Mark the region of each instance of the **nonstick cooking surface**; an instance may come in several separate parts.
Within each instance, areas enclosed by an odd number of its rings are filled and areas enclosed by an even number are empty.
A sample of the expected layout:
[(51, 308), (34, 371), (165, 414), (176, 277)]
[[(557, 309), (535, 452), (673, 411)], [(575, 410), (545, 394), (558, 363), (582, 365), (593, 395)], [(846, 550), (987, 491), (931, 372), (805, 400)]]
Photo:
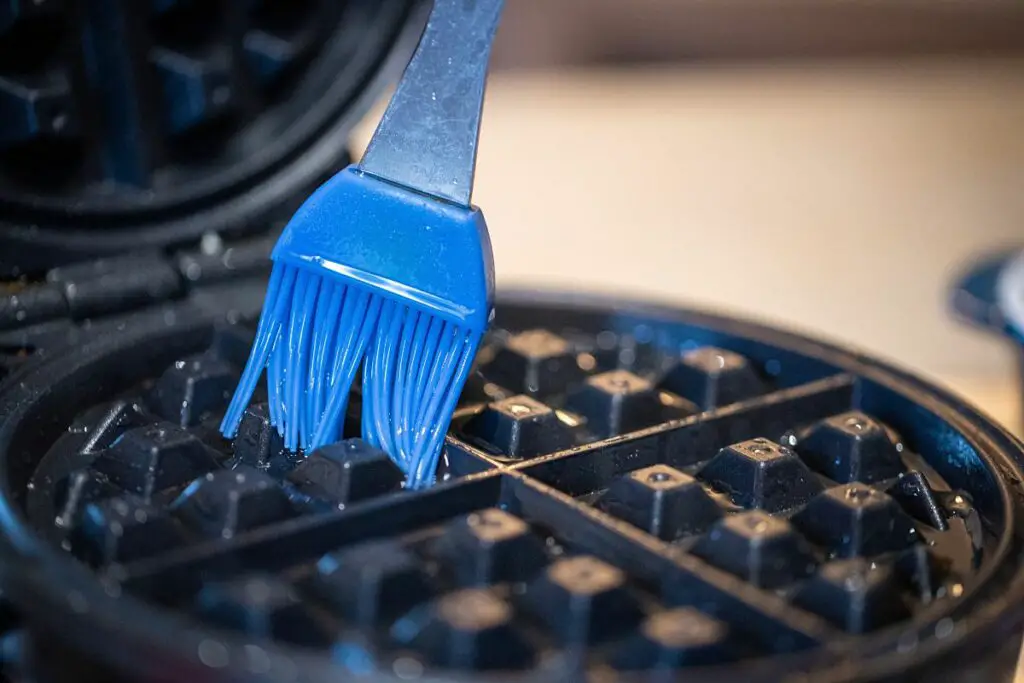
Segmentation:
[[(34, 605), (91, 615), (94, 625), (67, 623), (67, 641), (121, 667), (144, 667), (127, 643), (145, 644), (152, 660), (213, 676), (234, 670), (275, 681), (296, 673), (322, 681), (345, 670), (401, 677), (483, 675), (485, 670), (561, 680), (575, 672), (689, 671), (687, 680), (778, 680), (802, 671), (812, 680), (875, 680), (884, 672), (920, 672), (976, 638), (975, 659), (1019, 597), (1020, 444), (941, 392), (872, 361), (766, 328), (692, 312), (548, 298), (505, 300), (452, 426), (435, 488), (411, 493), (387, 456), (358, 440), (359, 393), (354, 394), (345, 441), (301, 457), (284, 452), (257, 395), (234, 442), (223, 441), (216, 428), (248, 350), (251, 328), (184, 311), (120, 325), (118, 333), (95, 335), (71, 353), (56, 352), (9, 378), (0, 437), (9, 515), (3, 519), (11, 553), (22, 557), (43, 538), (46, 570), (35, 577), (13, 570), (10, 583)], [(103, 627), (113, 622), (128, 641), (113, 649)]]

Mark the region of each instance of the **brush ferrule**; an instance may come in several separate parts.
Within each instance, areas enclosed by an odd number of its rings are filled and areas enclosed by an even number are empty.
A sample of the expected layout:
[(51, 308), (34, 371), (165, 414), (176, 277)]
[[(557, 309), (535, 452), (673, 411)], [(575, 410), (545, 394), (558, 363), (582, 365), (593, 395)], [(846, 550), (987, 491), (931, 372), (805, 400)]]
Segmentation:
[[(290, 221), (273, 252), (272, 258), (361, 286), (478, 331), (486, 329), (492, 305), (494, 283), (492, 255), (487, 225), (480, 210), (441, 202), (349, 167), (335, 176), (310, 197)], [(338, 230), (339, 218), (359, 229)]]

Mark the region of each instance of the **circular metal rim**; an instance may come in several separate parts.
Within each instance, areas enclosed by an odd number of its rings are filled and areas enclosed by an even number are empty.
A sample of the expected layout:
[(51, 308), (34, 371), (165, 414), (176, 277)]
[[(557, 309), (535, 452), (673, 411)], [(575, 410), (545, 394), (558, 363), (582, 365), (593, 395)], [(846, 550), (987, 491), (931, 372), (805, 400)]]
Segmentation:
[[(945, 639), (928, 638), (935, 625), (916, 623), (909, 632), (920, 632), (920, 645), (910, 654), (901, 654), (890, 647), (895, 642), (887, 632), (868, 636), (851, 647), (833, 643), (805, 652), (758, 659), (736, 665), (680, 670), (687, 680), (728, 682), (801, 680), (819, 683), (853, 683), (918, 679), (927, 672), (939, 674), (967, 650), (975, 657), (1005, 643), (1004, 637), (1018, 635), (1024, 622), (1024, 570), (1017, 565), (992, 596), (992, 573), (1006, 571), (1011, 539), (1021, 542), (1024, 492), (1024, 445), (995, 422), (959, 398), (892, 365), (837, 346), (763, 324), (682, 306), (596, 296), (518, 290), (501, 292), (497, 305), (551, 307), (695, 324), (775, 345), (836, 364), (843, 370), (881, 384), (942, 417), (978, 447), (997, 476), (1006, 529), (986, 573), (980, 574), (977, 588), (944, 615), (967, 611), (954, 633)], [(72, 645), (85, 652), (109, 642), (119, 642), (118, 648), (104, 647), (105, 662), (157, 681), (210, 680), (284, 681), (288, 678), (320, 682), (337, 679), (338, 671), (325, 655), (275, 645), (261, 645), (274, 665), (265, 676), (243, 668), (212, 669), (198, 660), (198, 646), (212, 629), (197, 630), (172, 614), (156, 610), (139, 599), (120, 596), (87, 569), (70, 561), (63, 552), (36, 536), (13, 500), (6, 460), (0, 464), (0, 589), (29, 615), (29, 623), (61, 631)], [(68, 381), (77, 369), (105, 359), (110, 362), (128, 347), (148, 349), (162, 338), (204, 334), (214, 323), (209, 317), (179, 319), (175, 327), (154, 326), (112, 339), (94, 340), (72, 354), (55, 354), (8, 378), (6, 390), (0, 393), (0, 410), (13, 400), (19, 407), (0, 417), (0, 452), (5, 451), (31, 406), (48, 396), (52, 381)], [(462, 681), (487, 679), (487, 675), (428, 670), (422, 680)], [(217, 632), (218, 641), (226, 644), (232, 662), (243, 662), (244, 638)], [(542, 672), (502, 673), (501, 680), (544, 680)], [(400, 680), (381, 671), (375, 680)]]

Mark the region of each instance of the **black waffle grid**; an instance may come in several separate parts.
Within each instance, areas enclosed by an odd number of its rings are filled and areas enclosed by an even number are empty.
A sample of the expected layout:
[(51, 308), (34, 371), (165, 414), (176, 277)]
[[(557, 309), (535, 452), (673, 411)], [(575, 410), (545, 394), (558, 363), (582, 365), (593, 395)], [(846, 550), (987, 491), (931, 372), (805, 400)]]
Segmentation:
[[(646, 668), (715, 664), (839, 643), (948, 608), (970, 589), (989, 540), (968, 495), (950, 488), (884, 417), (899, 419), (883, 389), (797, 354), (734, 338), (639, 342), (631, 334), (534, 331), (492, 334), (449, 434), (437, 486), (424, 492), (401, 492), (401, 476), (385, 455), (354, 439), (302, 458), (283, 453), (257, 396), (233, 445), (220, 438), (215, 425), (246, 354), (250, 334), (237, 326), (219, 329), (210, 347), (180, 359), (119, 400), (84, 412), (41, 462), (26, 501), (37, 527), (128, 590), (212, 625), (241, 631), (249, 637), (344, 652), (340, 662), (350, 667), (560, 670), (564, 667)], [(356, 435), (359, 398), (355, 393), (346, 435)]]

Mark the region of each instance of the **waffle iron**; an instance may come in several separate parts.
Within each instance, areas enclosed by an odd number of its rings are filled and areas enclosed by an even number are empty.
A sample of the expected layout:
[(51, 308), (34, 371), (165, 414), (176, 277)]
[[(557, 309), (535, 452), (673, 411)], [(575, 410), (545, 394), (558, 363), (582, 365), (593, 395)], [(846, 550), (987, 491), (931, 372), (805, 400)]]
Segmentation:
[[(495, 321), (449, 432), (435, 488), (408, 492), (387, 456), (359, 441), (357, 390), (343, 441), (301, 458), (283, 450), (257, 394), (234, 441), (223, 440), (215, 428), (246, 354), (269, 268), (267, 253), (281, 220), (311, 185), (344, 163), (349, 126), (409, 54), (424, 16), (422, 2), (202, 2), (89, 0), (78, 4), (9, 2), (0, 13), (0, 117), (5, 122), (0, 165), (0, 292), (0, 657), (7, 680), (28, 683), (398, 680), (444, 681), (649, 680), (821, 683), (1012, 680), (1024, 615), (1024, 446), (956, 396), (858, 353), (757, 324), (675, 306), (539, 292), (501, 292)], [(45, 35), (60, 37), (58, 50), (23, 62), (14, 58)], [(111, 136), (108, 117), (127, 113), (147, 135)], [(64, 177), (38, 175), (39, 159), (63, 158)], [(200, 37), (174, 28), (214, 6), (190, 25), (214, 26)], [(101, 58), (111, 80), (89, 80)]]

